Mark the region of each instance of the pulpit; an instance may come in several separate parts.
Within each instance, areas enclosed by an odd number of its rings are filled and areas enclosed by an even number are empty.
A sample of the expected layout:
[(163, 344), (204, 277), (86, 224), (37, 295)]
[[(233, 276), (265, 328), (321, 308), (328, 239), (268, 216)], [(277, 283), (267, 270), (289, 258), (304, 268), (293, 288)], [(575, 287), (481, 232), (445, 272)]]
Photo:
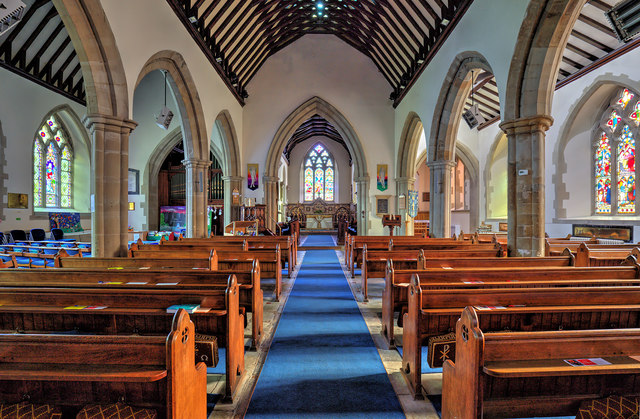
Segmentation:
[(383, 227), (389, 227), (389, 235), (392, 236), (394, 235), (394, 227), (399, 227), (401, 224), (401, 216), (399, 215), (383, 215), (382, 219), (382, 223)]

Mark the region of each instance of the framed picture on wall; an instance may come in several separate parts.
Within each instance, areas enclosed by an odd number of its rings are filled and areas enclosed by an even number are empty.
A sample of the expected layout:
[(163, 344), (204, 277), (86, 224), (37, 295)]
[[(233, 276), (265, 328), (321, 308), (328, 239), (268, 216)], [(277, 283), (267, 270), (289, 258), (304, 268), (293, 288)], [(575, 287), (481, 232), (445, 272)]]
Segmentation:
[(423, 192), (422, 197), (422, 202), (429, 202), (430, 200), (430, 193), (428, 192)]
[(128, 194), (131, 195), (137, 195), (140, 193), (139, 188), (139, 170), (133, 169), (128, 169)]
[(377, 195), (376, 198), (376, 214), (377, 216), (381, 216), (387, 214), (389, 214), (389, 195)]

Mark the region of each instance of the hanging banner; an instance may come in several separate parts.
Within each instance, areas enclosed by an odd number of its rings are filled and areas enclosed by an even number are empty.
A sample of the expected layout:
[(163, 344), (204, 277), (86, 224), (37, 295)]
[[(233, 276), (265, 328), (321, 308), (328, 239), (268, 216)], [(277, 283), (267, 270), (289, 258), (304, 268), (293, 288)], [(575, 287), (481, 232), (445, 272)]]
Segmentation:
[(409, 202), (408, 209), (408, 214), (411, 218), (415, 218), (417, 216), (418, 212), (418, 208), (419, 204), (418, 199), (418, 191), (409, 190), (408, 193)]
[(386, 164), (378, 164), (377, 167), (377, 189), (381, 191), (385, 191), (388, 187), (388, 179), (387, 175), (388, 171), (388, 165)]
[(254, 190), (258, 189), (259, 185), (258, 172), (259, 174), (259, 165), (257, 164), (247, 164), (247, 177), (248, 181), (247, 185), (248, 189), (253, 190)]

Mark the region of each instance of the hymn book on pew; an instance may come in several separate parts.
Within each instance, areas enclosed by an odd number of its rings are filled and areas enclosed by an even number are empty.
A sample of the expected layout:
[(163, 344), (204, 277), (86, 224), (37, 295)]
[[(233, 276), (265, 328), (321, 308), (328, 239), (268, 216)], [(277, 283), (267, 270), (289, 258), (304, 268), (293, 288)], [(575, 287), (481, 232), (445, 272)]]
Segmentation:
[(198, 304), (176, 304), (178, 305), (173, 305), (168, 307), (166, 310), (167, 313), (175, 313), (180, 309), (184, 309), (188, 313), (203, 312), (200, 310), (200, 305)]

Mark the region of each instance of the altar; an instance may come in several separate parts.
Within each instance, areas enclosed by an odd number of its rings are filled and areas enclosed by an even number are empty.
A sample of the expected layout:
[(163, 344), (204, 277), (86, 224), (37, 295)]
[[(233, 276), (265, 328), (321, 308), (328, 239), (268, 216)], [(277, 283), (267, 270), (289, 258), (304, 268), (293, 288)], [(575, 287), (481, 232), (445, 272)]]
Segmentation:
[(315, 214), (307, 216), (307, 220), (306, 227), (308, 229), (333, 229), (333, 214)]

